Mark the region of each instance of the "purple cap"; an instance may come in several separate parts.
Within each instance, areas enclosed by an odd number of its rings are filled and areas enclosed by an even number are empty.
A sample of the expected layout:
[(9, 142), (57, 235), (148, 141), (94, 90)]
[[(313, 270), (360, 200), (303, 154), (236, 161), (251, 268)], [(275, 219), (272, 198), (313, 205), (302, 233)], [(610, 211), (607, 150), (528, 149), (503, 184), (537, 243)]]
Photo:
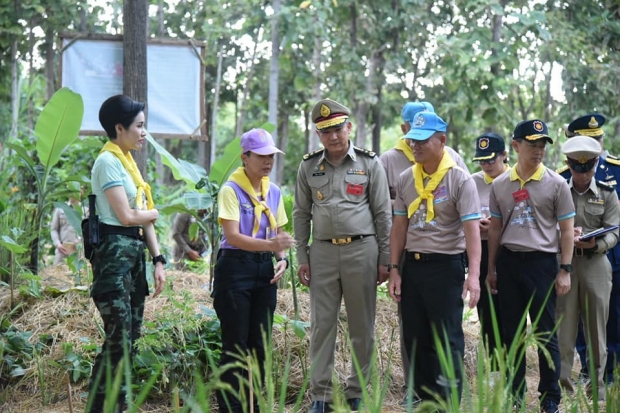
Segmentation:
[(259, 155), (269, 155), (277, 153), (284, 153), (275, 146), (273, 139), (270, 133), (262, 129), (255, 128), (243, 134), (241, 138), (241, 146), (243, 153), (250, 151)]

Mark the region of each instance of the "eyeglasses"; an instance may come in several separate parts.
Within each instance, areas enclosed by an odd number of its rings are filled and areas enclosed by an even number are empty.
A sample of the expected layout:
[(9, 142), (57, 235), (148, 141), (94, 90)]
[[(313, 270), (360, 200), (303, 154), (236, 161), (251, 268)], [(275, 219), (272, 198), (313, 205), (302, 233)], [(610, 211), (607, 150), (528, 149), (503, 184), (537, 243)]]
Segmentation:
[(481, 165), (494, 165), (498, 157), (496, 156), (495, 158), (488, 160), (480, 160), (477, 162)]

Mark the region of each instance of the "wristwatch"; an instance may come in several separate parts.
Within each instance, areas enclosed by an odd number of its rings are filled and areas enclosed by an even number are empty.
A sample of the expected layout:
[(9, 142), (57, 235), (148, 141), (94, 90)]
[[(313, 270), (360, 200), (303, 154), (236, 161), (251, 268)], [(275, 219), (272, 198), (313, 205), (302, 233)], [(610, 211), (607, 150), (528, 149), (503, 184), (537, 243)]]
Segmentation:
[(571, 273), (572, 271), (572, 265), (570, 264), (560, 264), (560, 269), (561, 269), (567, 272), (567, 273)]
[(161, 254), (153, 258), (152, 261), (153, 265), (156, 265), (156, 263), (160, 262), (164, 265), (168, 264), (166, 258), (162, 255)]
[(399, 267), (399, 264), (388, 264), (387, 266), (387, 270), (390, 271), (392, 270), (390, 269), (397, 269), (398, 271)]

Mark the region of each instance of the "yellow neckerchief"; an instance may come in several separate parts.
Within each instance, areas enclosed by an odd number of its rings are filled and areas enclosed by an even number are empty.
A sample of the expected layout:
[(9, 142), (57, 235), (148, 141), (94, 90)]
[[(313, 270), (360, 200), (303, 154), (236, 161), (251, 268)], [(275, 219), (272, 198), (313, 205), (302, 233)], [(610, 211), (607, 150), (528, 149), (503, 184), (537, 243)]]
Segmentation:
[(254, 214), (255, 218), (254, 225), (252, 232), (252, 237), (255, 237), (260, 227), (260, 223), (263, 211), (268, 218), (272, 234), (275, 234), (277, 225), (275, 217), (266, 203), (268, 192), (269, 192), (270, 182), (268, 177), (263, 177), (261, 180), (261, 193), (263, 201), (259, 200), (254, 189), (247, 176), (244, 167), (239, 167), (229, 176), (229, 181), (233, 182), (239, 186), (250, 198), (254, 206)]
[(147, 209), (149, 210), (153, 209), (154, 205), (152, 197), (150, 185), (142, 178), (140, 171), (130, 152), (125, 155), (117, 144), (109, 140), (103, 147), (100, 152), (108, 151), (115, 155), (120, 161), (125, 169), (130, 175), (137, 189), (136, 202), (138, 209), (144, 209), (144, 196), (146, 196), (147, 204)]
[(519, 176), (517, 171), (517, 167), (512, 168), (510, 172), (510, 181), (514, 181), (518, 180), (520, 183), (520, 187), (522, 190), (526, 183), (533, 180), (537, 181), (541, 181), (547, 168), (541, 163), (537, 169), (532, 175), (531, 177), (526, 180), (524, 180)]
[(433, 192), (437, 187), (449, 170), (456, 165), (455, 161), (448, 155), (444, 149), (443, 155), (436, 171), (430, 175), (430, 180), (425, 187), (424, 184), (424, 173), (422, 165), (416, 164), (412, 167), (412, 172), (415, 183), (415, 187), (418, 197), (408, 206), (408, 217), (409, 219), (419, 207), (423, 199), (427, 200), (427, 210), (426, 223), (430, 222), (434, 217), (434, 197)]
[[(493, 182), (495, 178), (492, 177), (485, 172), (483, 170), (484, 182), (485, 184), (489, 185)], [(505, 163), (505, 168), (503, 172), (502, 173), (498, 175), (498, 177), (505, 172), (506, 172), (512, 169), (511, 168), (510, 165), (506, 164)]]
[(408, 140), (404, 138), (400, 138), (402, 139), (399, 139), (394, 147), (397, 150), (401, 151), (407, 158), (412, 164), (415, 164), (415, 161), (412, 149), (411, 148), (407, 142), (408, 142)]

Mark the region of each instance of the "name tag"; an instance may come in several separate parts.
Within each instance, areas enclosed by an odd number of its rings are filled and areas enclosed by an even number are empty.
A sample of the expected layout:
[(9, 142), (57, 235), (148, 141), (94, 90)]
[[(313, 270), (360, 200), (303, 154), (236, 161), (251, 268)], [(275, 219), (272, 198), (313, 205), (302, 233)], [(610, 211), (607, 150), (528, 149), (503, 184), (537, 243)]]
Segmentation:
[(347, 193), (353, 195), (362, 195), (364, 191), (364, 186), (359, 184), (355, 184), (349, 183), (347, 186)]
[(519, 202), (527, 200), (530, 198), (529, 193), (526, 189), (521, 189), (521, 190), (514, 192), (512, 195), (515, 202)]

